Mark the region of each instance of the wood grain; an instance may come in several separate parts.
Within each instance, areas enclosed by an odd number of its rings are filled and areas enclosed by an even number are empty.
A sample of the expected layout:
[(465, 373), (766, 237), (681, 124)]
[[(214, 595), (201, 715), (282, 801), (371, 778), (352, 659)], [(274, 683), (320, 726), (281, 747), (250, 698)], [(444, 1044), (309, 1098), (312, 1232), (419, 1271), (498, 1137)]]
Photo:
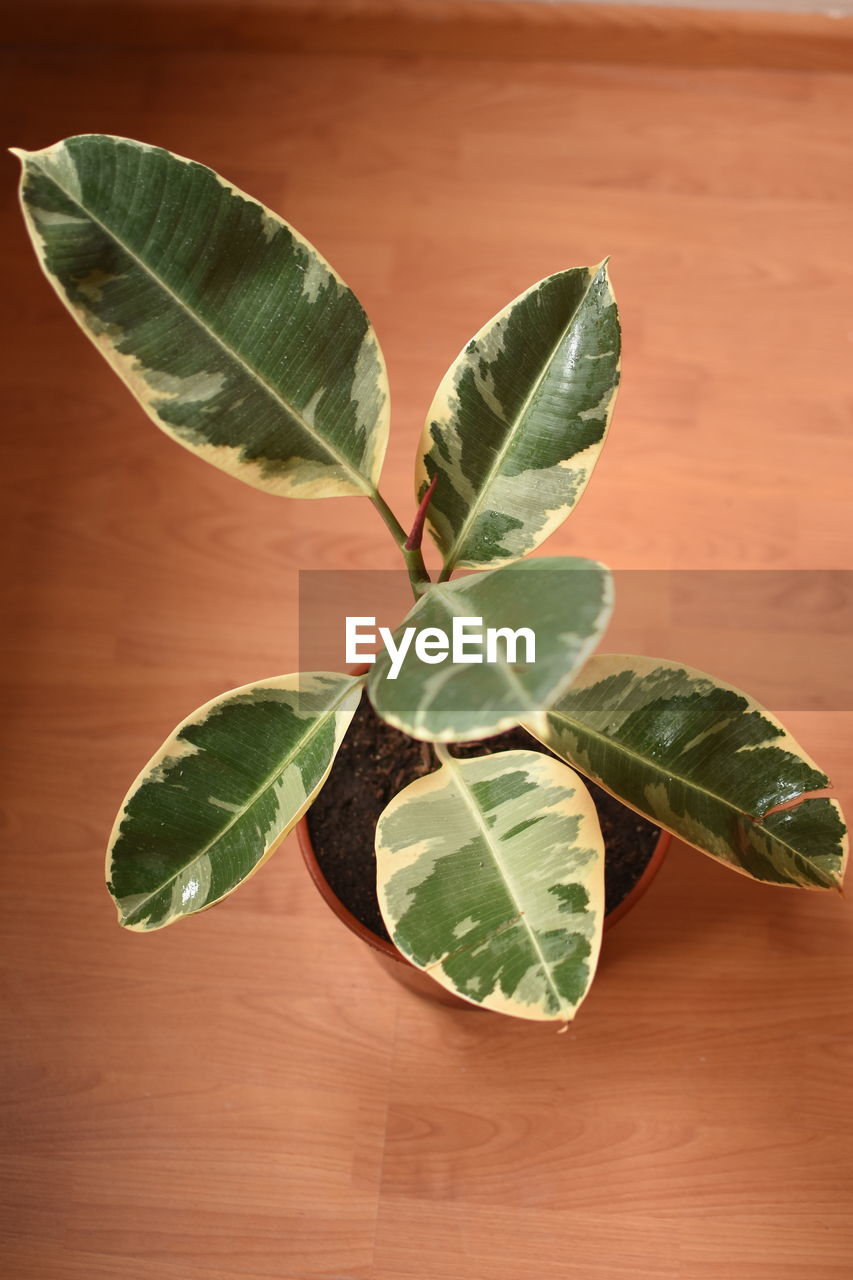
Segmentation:
[(711, 67), (788, 68), (848, 71), (853, 67), (853, 18), (838, 12), (765, 12), (610, 3), (555, 3), (551, 0), (124, 0), (119, 6), (112, 0), (32, 0), (5, 15), (3, 38), (12, 45), (42, 45), (48, 30), (51, 43), (77, 47), (121, 45), (130, 47), (354, 54), (405, 56), (435, 54), (453, 58), (560, 59), (570, 62), (600, 62)]
[[(103, 847), (118, 802), (138, 767), (184, 714), (220, 690), (296, 666), (297, 568), (397, 567), (378, 517), (356, 500), (285, 504), (232, 483), (154, 431), (65, 315), (38, 272), (17, 217), (11, 157), (3, 163), (5, 456), (2, 470), (8, 622), (3, 641), (4, 842), (3, 1237), (7, 1273), (19, 1280), (233, 1280), (262, 1277), (380, 1280), (628, 1280), (844, 1280), (853, 1268), (851, 1073), (853, 916), (840, 897), (760, 888), (677, 845), (645, 901), (610, 935), (596, 988), (568, 1035), (432, 1006), (397, 988), (322, 906), (290, 843), (227, 904), (160, 935), (120, 933), (101, 883)], [(815, 72), (688, 71), (478, 60), (45, 49), (1, 58), (7, 140), (31, 148), (89, 129), (137, 136), (209, 162), (304, 229), (359, 293), (375, 319), (391, 368), (395, 422), (384, 487), (402, 519), (412, 516), (411, 455), (437, 379), (463, 342), (502, 303), (548, 271), (610, 255), (625, 322), (624, 386), (612, 436), (588, 495), (548, 550), (595, 555), (619, 568), (851, 568), (850, 219), (853, 82)], [(851, 714), (802, 710), (789, 726), (852, 796)]]

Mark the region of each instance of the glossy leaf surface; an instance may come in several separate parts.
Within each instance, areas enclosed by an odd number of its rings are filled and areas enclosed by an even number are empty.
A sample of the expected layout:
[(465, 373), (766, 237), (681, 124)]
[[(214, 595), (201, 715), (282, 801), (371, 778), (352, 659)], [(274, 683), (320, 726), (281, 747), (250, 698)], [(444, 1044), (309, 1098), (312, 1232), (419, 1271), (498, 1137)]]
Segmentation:
[(288, 675), (233, 690), (203, 706), (179, 726), (141, 772), (127, 796), (115, 824), (107, 857), (108, 887), (117, 905), (120, 923), (135, 930), (155, 930), (211, 905), (231, 892), (271, 854), (304, 813), (324, 781), (360, 698), (360, 680), (327, 672)]
[(816, 888), (833, 888), (841, 885), (847, 853), (846, 829), (838, 801), (825, 797), (804, 798), (792, 808), (777, 810), (809, 792), (829, 787), (829, 780), (775, 718), (743, 693), (696, 670), (673, 662), (622, 655), (592, 656), (575, 683), (548, 713), (545, 732), (532, 723), (526, 726), (557, 754), (642, 814), (729, 866), (762, 882)]
[(395, 797), (380, 817), (376, 838), (379, 900), (384, 919), (398, 949), (445, 987), (486, 1008), (525, 1019), (566, 1021), (572, 1017), (589, 988), (598, 958), (604, 915), (604, 850), (594, 804), (580, 778), (563, 764), (537, 752), (514, 751), (463, 760), (447, 758), (439, 770), (414, 782)]
[(448, 568), (496, 566), (524, 556), (543, 542), (564, 520), (580, 497), (603, 445), (615, 401), (619, 378), (620, 328), (606, 263), (596, 268), (576, 268), (552, 275), (527, 290), (485, 325), (467, 345), (445, 375), (429, 411), (421, 443), (416, 485), (420, 497), (435, 474), (439, 476), (427, 520)]
[(489, 662), (485, 645), (468, 645), (469, 659), (480, 652), (481, 661), (452, 661), (452, 654), (440, 663), (428, 664), (418, 656), (416, 633), (396, 677), (391, 679), (392, 661), (384, 649), (369, 672), (368, 691), (376, 712), (395, 727), (423, 741), (461, 741), (486, 737), (543, 712), (568, 685), (607, 627), (612, 605), (610, 572), (600, 563), (577, 557), (544, 557), (430, 586), (393, 635), (398, 646), (407, 627), (451, 636), (455, 619), (482, 619), (480, 626), (470, 628), (472, 634), (484, 634), (489, 628), (532, 631), (535, 641), (533, 662), (522, 636), (514, 651), (503, 642), (496, 643), (496, 661)]
[(375, 335), (357, 299), (315, 249), (279, 217), (204, 166), (134, 140), (86, 134), (34, 153), (19, 152), (23, 166), (21, 198), (25, 219), (41, 265), (62, 301), (156, 424), (186, 448), (238, 478), (272, 494), (309, 498), (368, 493), (378, 478), (388, 434), (388, 389), (384, 363)]

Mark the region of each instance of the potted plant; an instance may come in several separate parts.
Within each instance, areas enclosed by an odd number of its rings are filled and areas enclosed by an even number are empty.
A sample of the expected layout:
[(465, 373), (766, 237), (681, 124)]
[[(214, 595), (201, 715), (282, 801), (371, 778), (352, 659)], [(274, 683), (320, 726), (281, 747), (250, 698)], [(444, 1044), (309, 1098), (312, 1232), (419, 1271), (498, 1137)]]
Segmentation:
[[(527, 558), (568, 515), (587, 482), (606, 436), (619, 379), (620, 329), (606, 265), (559, 271), (520, 294), (471, 339), (439, 385), (418, 450), (415, 524), (407, 534), (377, 488), (389, 426), (388, 384), (380, 345), (357, 299), (314, 248), (281, 219), (201, 165), (135, 141), (88, 134), (22, 157), (22, 208), (40, 263), (62, 301), (159, 427), (198, 456), (270, 495), (310, 499), (360, 495), (373, 504), (400, 550), (415, 601), (399, 628), (374, 635), (380, 649), (366, 674), (313, 672), (280, 676), (222, 694), (185, 719), (140, 773), (121, 807), (108, 848), (108, 884), (123, 926), (141, 931), (160, 928), (223, 899), (264, 862), (317, 798), (366, 690), (366, 709), (420, 755), (422, 765), (379, 814), (375, 838), (378, 899), (389, 935), (409, 962), (462, 1000), (515, 1016), (564, 1022), (573, 1017), (593, 978), (604, 922), (604, 847), (597, 810), (580, 773), (641, 816), (741, 873), (777, 885), (830, 890), (841, 885), (847, 831), (827, 778), (777, 721), (745, 694), (676, 662), (596, 653), (613, 605), (610, 573), (598, 562), (570, 556)], [(444, 567), (432, 582), (420, 549), (425, 525), (438, 545)], [(508, 747), (494, 736), (528, 734)]]

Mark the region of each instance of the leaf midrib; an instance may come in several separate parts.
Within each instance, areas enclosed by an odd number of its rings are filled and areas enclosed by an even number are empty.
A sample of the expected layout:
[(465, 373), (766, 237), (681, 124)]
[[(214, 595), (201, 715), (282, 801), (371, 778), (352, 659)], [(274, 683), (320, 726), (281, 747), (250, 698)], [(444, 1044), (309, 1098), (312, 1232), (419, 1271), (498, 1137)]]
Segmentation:
[[(293, 764), (296, 757), (313, 739), (330, 718), (336, 714), (340, 704), (359, 682), (355, 682), (342, 691), (340, 695), (312, 725), (303, 736), (299, 737), (292, 748), (241, 806), (210, 839), (207, 844), (152, 891), (134, 904), (133, 909), (123, 921), (129, 923), (149, 902), (171, 886), (176, 880), (209, 853), (246, 815), (257, 802), (274, 784), (281, 775)], [(144, 785), (159, 785), (146, 777), (125, 804), (125, 810)], [(269, 846), (269, 842), (265, 841), (264, 853)], [(120, 827), (116, 843), (121, 833)], [(199, 727), (194, 725), (185, 727)]]
[[(744, 811), (730, 801), (690, 779), (662, 766), (618, 741), (559, 710), (552, 708), (547, 714), (549, 718), (559, 719), (579, 733), (602, 743), (616, 752), (639, 763), (643, 768), (664, 780), (677, 781), (689, 789), (703, 794), (740, 819), (745, 820), (790, 852), (797, 866), (805, 866), (812, 871), (821, 871), (806, 856), (776, 834), (763, 827), (761, 819)], [(573, 759), (571, 764), (596, 782), (602, 782), (588, 767)], [(540, 736), (530, 725), (524, 724), (525, 729), (540, 740)], [(830, 878), (824, 884), (829, 888), (835, 887), (835, 881)], [(654, 815), (646, 815), (656, 822), (661, 821)], [(718, 857), (703, 850), (710, 857)]]
[(48, 181), (52, 182), (64, 196), (116, 243), (175, 303), (201, 329), (217, 344), (234, 363), (238, 365), (293, 419), (297, 426), (328, 454), (348, 475), (353, 482), (366, 494), (373, 493), (373, 487), (342, 454), (311, 426), (298, 409), (287, 401), (261, 373), (230, 345), (196, 312), (177, 294), (171, 286), (127, 244), (117, 232), (99, 217), (50, 173), (34, 164)]
[(589, 278), (583, 294), (544, 363), (542, 369), (519, 411), (508, 424), (506, 436), (469, 508), (461, 527), (452, 544), (444, 563), (444, 571), (450, 571), (455, 567), (466, 539), (474, 522), (479, 516), (486, 494), (492, 485), (517, 437), (519, 426), (527, 413), (546, 376), (555, 357), (586, 301), (601, 268), (594, 271), (588, 268)]
[[(518, 919), (514, 922), (521, 924), (529, 937), (533, 949), (538, 957), (549, 988), (557, 1003), (559, 1009), (572, 1011), (574, 1007), (560, 992), (556, 986), (551, 975), (549, 964), (542, 951), (535, 933), (527, 919), (525, 910), (513, 891), (512, 883), (505, 871), (504, 866), (490, 838), (491, 832), (484, 822), (482, 813), (469, 789), (462, 769), (456, 759), (448, 753), (443, 753), (442, 763), (458, 782), (458, 790), (476, 825), (496, 867), (497, 871), (518, 914)], [(499, 755), (490, 759), (501, 759)]]
[[(505, 659), (499, 656), (499, 660), (495, 665), (506, 677), (507, 684), (513, 687), (524, 705), (528, 707), (531, 713), (535, 714), (541, 710), (534, 700), (529, 692)], [(425, 600), (437, 595), (449, 614), (455, 617), (462, 617), (471, 616), (454, 609), (452, 603), (455, 598), (454, 589), (459, 587), (459, 582), (455, 584), (443, 583), (437, 583), (430, 587), (429, 592), (423, 597)], [(420, 718), (420, 722), (423, 727), (423, 713)], [(426, 707), (424, 713), (430, 708)], [(463, 578), (461, 582), (467, 581)]]

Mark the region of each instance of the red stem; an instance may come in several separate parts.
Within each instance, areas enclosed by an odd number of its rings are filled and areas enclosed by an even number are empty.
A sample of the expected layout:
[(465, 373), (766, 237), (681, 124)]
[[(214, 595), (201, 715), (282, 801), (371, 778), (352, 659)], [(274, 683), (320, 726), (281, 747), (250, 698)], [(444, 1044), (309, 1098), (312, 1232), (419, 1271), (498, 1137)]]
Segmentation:
[(427, 510), (438, 481), (438, 472), (436, 472), (421, 500), (410, 532), (404, 544), (404, 550), (417, 550), (421, 545)]

